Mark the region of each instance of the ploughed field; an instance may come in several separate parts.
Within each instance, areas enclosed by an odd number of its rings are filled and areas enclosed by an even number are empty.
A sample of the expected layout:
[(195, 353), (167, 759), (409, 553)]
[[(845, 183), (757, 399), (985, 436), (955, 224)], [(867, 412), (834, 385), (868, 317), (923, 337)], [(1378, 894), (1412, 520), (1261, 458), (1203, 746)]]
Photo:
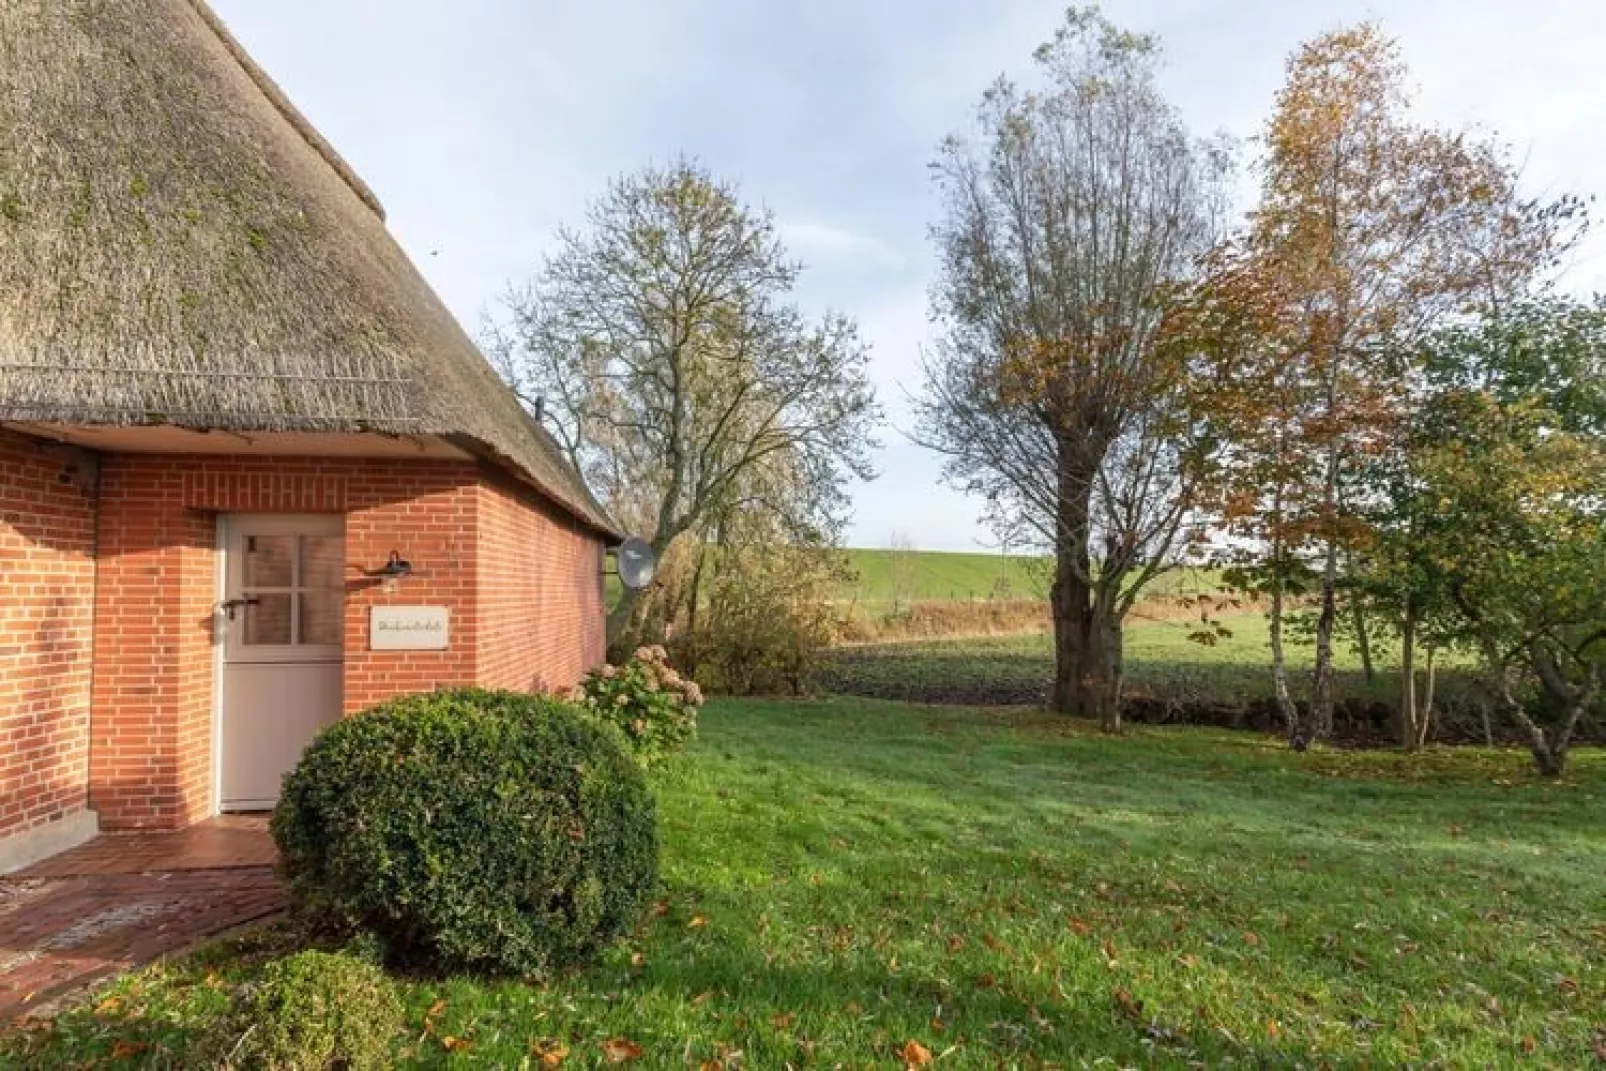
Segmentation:
[[(1124, 678), (1125, 714), (1129, 721), (1152, 724), (1195, 724), (1266, 731), (1281, 729), (1272, 696), (1266, 620), (1260, 613), (1241, 613), (1222, 619), (1228, 633), (1207, 646), (1190, 639), (1200, 626), (1186, 615), (1139, 604), (1125, 628)], [(1053, 638), (1046, 632), (1013, 635), (931, 639), (845, 646), (830, 651), (817, 681), (821, 692), (924, 703), (996, 706), (1044, 706), (1053, 672)], [(1388, 650), (1380, 645), (1375, 679), (1367, 682), (1357, 654), (1341, 642), (1335, 650), (1338, 737), (1345, 742), (1378, 743), (1393, 740), (1392, 715), (1398, 707), (1401, 682)], [(1456, 742), (1484, 740), (1481, 697), (1462, 662), (1452, 660), (1439, 672), (1435, 690), (1435, 739)], [(1313, 648), (1294, 639), (1288, 643), (1289, 671), (1296, 696), (1306, 692)], [(1496, 739), (1517, 740), (1516, 729), (1494, 721)], [(1585, 736), (1599, 735), (1586, 726)]]

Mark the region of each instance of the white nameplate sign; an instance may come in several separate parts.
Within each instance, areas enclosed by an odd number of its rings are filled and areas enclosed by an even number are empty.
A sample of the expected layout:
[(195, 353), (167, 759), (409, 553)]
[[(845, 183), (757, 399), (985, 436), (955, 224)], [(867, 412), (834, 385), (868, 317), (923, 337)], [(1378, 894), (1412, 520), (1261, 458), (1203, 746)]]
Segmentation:
[(449, 642), (449, 610), (445, 607), (419, 606), (373, 606), (370, 615), (370, 650), (445, 650)]

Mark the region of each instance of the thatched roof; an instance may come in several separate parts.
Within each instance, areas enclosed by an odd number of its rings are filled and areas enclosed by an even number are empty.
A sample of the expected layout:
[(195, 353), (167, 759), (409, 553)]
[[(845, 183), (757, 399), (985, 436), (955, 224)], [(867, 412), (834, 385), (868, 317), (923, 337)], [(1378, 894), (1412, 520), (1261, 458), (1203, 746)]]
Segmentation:
[(378, 200), (245, 54), (201, 0), (0, 0), (0, 421), (77, 425), (165, 425), (246, 432), (361, 432), (446, 439), (525, 478), (586, 524), (614, 536), (617, 529), (542, 428), (530, 419), (386, 230)]

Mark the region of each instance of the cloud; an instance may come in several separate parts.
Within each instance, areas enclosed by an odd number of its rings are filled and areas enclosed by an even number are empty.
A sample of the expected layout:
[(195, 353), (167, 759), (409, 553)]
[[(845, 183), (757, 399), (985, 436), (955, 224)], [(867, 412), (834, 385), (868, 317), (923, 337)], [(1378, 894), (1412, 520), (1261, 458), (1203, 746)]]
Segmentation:
[(889, 266), (901, 265), (903, 259), (887, 244), (880, 239), (841, 227), (810, 220), (782, 220), (778, 226), (780, 236), (790, 252), (807, 261), (817, 262), (856, 258), (869, 258)]

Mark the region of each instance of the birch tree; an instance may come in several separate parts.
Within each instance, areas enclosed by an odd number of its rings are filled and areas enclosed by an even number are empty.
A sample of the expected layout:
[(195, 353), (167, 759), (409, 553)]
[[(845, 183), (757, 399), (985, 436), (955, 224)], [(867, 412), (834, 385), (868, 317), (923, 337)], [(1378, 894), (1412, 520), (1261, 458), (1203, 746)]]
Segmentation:
[[(1262, 572), (1272, 591), (1273, 672), (1293, 747), (1302, 749), (1331, 731), (1333, 705), (1333, 650), (1344, 564), (1366, 537), (1364, 467), (1402, 434), (1410, 411), (1411, 347), (1433, 328), (1518, 290), (1553, 258), (1556, 218), (1518, 199), (1516, 170), (1497, 144), (1412, 123), (1403, 65), (1395, 43), (1374, 26), (1366, 24), (1320, 36), (1295, 52), (1264, 136), (1260, 196), (1246, 229), (1215, 256), (1217, 300), (1258, 305), (1235, 322), (1258, 325), (1227, 358), (1227, 375), (1262, 392), (1229, 419), (1237, 439), (1239, 514), (1250, 538), (1267, 548)], [(1304, 568), (1312, 571), (1316, 596), (1315, 659), (1308, 719), (1289, 698), (1280, 643), (1287, 579)]]

